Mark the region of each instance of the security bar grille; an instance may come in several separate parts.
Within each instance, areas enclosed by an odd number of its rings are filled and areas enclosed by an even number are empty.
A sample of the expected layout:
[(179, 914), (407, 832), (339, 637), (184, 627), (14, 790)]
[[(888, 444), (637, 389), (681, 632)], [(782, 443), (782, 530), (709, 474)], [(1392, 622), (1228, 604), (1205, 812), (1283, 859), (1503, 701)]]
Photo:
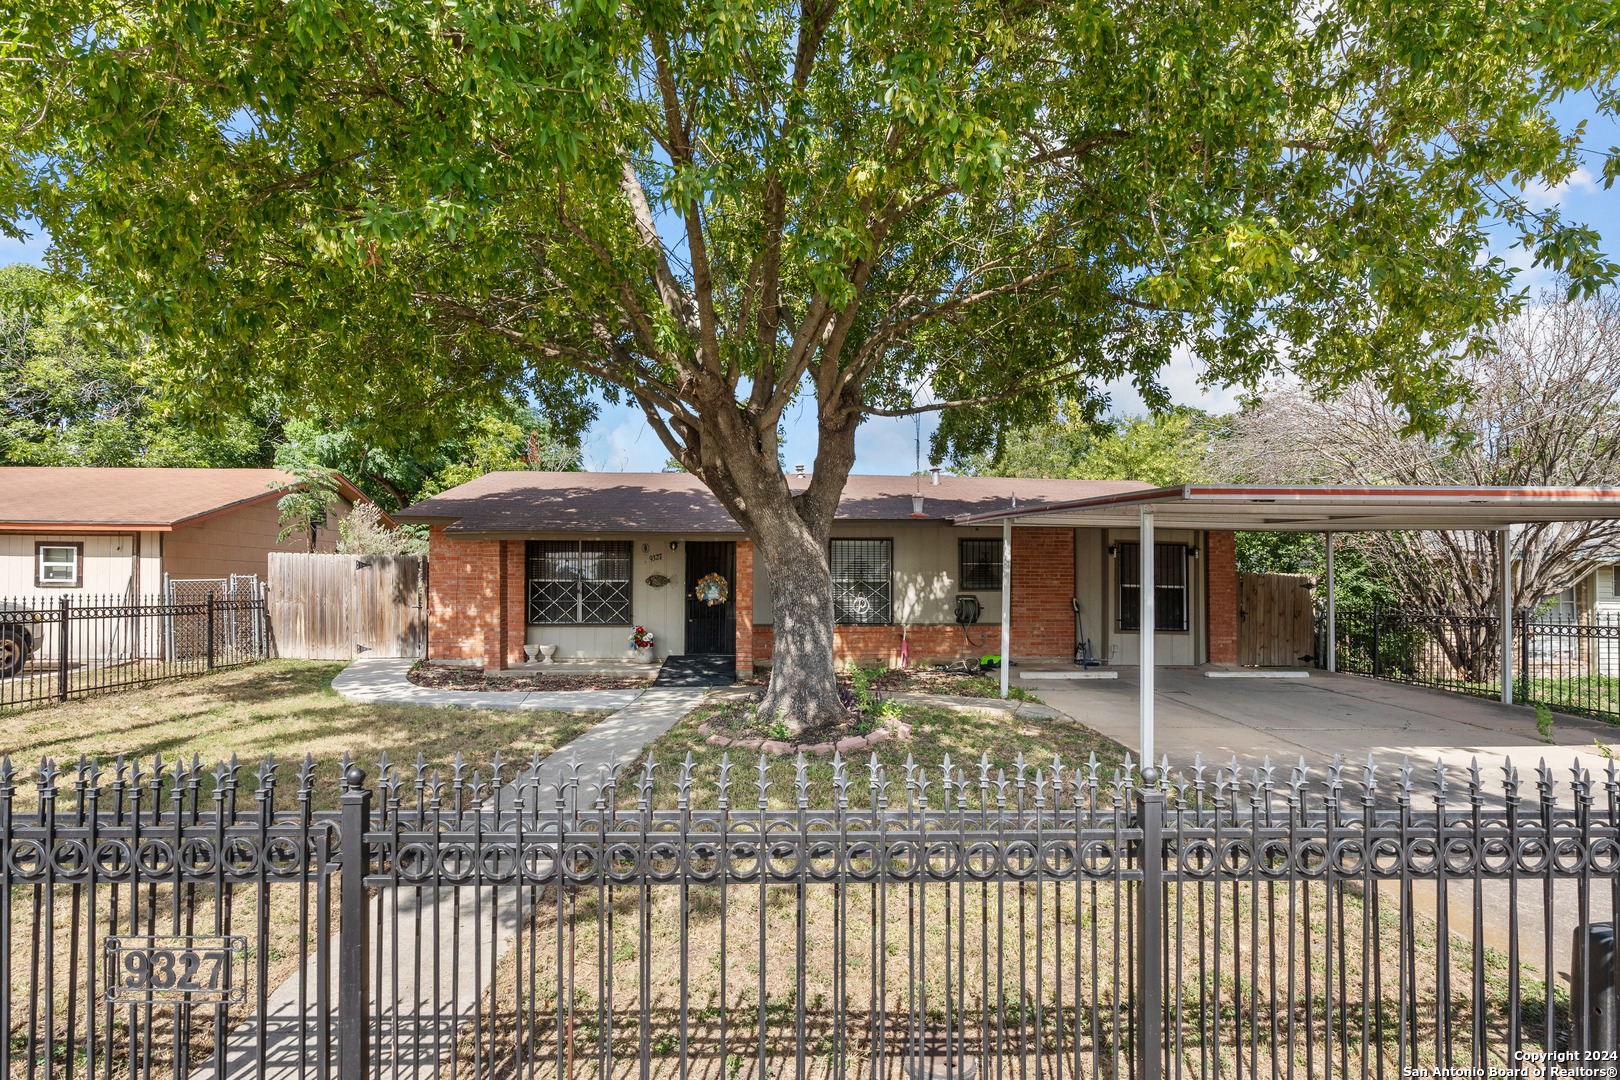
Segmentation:
[[(1155, 630), (1160, 631), (1184, 631), (1189, 628), (1188, 581), (1188, 546), (1180, 543), (1156, 543), (1154, 555), (1155, 567)], [(1118, 628), (1123, 631), (1140, 631), (1140, 544), (1132, 542), (1119, 544), (1119, 563)]]
[(998, 539), (959, 539), (959, 587), (964, 590), (985, 590), (996, 591), (1002, 589), (1002, 541)]
[(632, 621), (631, 586), (631, 542), (583, 540), (579, 541), (529, 541), (526, 546), (527, 580), (527, 622), (532, 625), (629, 625)]
[(892, 581), (893, 543), (887, 539), (832, 539), (830, 543), (830, 564), (833, 582), (835, 619), (838, 624), (866, 625), (883, 625), (892, 622)]

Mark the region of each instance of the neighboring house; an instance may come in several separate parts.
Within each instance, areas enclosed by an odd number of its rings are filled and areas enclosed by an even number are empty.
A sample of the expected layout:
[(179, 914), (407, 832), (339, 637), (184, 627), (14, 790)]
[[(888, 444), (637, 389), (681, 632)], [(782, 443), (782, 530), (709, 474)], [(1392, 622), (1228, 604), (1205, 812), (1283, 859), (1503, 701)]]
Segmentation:
[[(771, 656), (773, 611), (765, 564), (715, 497), (690, 474), (497, 472), (449, 490), (394, 515), (399, 521), (430, 524), (428, 657), (496, 669), (522, 661), (524, 644), (556, 644), (560, 658), (608, 658), (628, 655), (630, 629), (639, 624), (654, 632), (656, 654), (727, 654), (744, 673)], [(837, 659), (897, 663), (904, 651), (912, 663), (997, 653), (1003, 601), (1000, 527), (957, 527), (955, 517), (1037, 502), (1056, 502), (1148, 488), (1136, 482), (856, 475), (844, 490), (828, 553), (835, 584)], [(1100, 657), (1131, 665), (1138, 657), (1136, 529), (1021, 526), (1013, 531), (1012, 649), (1019, 659), (1073, 658), (1077, 599), (1085, 633)], [(1237, 659), (1236, 576), (1232, 533), (1160, 529), (1156, 536), (1156, 656), (1165, 664), (1231, 663)], [(713, 573), (726, 581), (726, 602), (712, 605), (694, 596), (697, 584)], [(972, 597), (981, 614), (965, 631), (957, 619), (959, 597)]]
[[(199, 582), (228, 581), (232, 575), (266, 577), (269, 551), (307, 551), (307, 534), (279, 540), (278, 484), (293, 477), (274, 469), (0, 467), (0, 599), (68, 595), (127, 597), (163, 595), (167, 579)], [(357, 500), (367, 499), (352, 483), (339, 477), (339, 498), (317, 536), (317, 550), (335, 550), (338, 524)]]

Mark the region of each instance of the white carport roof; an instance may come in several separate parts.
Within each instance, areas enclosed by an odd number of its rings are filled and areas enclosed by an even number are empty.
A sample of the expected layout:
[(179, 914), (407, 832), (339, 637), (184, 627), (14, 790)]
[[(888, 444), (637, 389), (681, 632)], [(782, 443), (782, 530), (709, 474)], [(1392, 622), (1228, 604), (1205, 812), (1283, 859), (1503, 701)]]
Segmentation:
[[(1523, 488), (1440, 486), (1260, 486), (1200, 484), (1108, 494), (1066, 502), (1038, 503), (954, 517), (956, 526), (1002, 524), (1004, 538), (1016, 526), (1140, 528), (1140, 583), (1153, 582), (1156, 568), (1152, 542), (1155, 528), (1328, 533), (1326, 573), (1329, 672), (1334, 670), (1333, 533), (1384, 530), (1496, 530), (1502, 626), (1511, 620), (1511, 567), (1507, 528), (1530, 523), (1620, 518), (1620, 488)], [(1154, 633), (1139, 635), (1141, 746), (1147, 767), (1142, 774), (1151, 788), (1157, 781), (1154, 753)], [(1001, 697), (1009, 696), (1011, 615), (1001, 618)], [(1511, 649), (1502, 649), (1500, 681), (1502, 701), (1513, 702)], [(1013, 544), (1003, 543), (1003, 610), (1010, 610)], [(1139, 590), (1141, 624), (1153, 625), (1155, 589)]]
[(1558, 521), (1620, 519), (1620, 488), (1593, 488), (1413, 486), (1397, 487), (1204, 485), (1196, 484), (1112, 494), (1068, 502), (1031, 504), (955, 517), (958, 526), (1009, 522), (1016, 525), (1135, 528), (1146, 509), (1161, 528), (1249, 531), (1340, 532), (1383, 530), (1491, 530), (1513, 525)]

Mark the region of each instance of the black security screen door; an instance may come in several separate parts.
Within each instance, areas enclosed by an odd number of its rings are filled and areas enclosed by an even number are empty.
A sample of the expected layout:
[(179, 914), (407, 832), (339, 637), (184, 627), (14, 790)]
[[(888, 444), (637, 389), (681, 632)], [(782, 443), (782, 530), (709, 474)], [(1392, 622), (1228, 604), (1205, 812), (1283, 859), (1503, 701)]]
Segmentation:
[[(686, 598), (686, 654), (735, 654), (734, 607), (736, 592), (734, 542), (686, 542)], [(696, 591), (699, 582), (712, 572), (726, 580), (726, 602), (712, 605), (697, 598)]]

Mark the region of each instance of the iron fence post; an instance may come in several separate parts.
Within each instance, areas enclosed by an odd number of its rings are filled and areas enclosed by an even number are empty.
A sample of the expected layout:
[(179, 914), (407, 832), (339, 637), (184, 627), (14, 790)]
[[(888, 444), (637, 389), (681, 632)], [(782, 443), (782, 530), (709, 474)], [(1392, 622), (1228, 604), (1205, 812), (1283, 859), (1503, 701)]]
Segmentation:
[(68, 666), (70, 610), (70, 598), (65, 595), (60, 598), (57, 666), (58, 688), (57, 696), (59, 701), (66, 701), (68, 694)]
[(206, 670), (212, 671), (215, 663), (215, 641), (214, 632), (215, 604), (214, 595), (211, 590), (206, 597), (205, 608), (206, 625), (205, 629), (206, 655)]
[(372, 793), (364, 787), (366, 773), (357, 765), (351, 765), (345, 775), (347, 790), (341, 795), (339, 972), (337, 994), (338, 1050), (338, 1080), (367, 1080), (369, 1075), (370, 961), (370, 927), (367, 915), (365, 879), (370, 870), (369, 848), (364, 838), (370, 819)]
[(1380, 649), (1380, 637), (1381, 615), (1379, 602), (1375, 601), (1373, 605), (1372, 620), (1372, 675), (1376, 678), (1381, 676)]
[(1519, 685), (1522, 689), (1523, 700), (1527, 703), (1531, 700), (1529, 679), (1529, 668), (1531, 624), (1529, 610), (1520, 613), (1521, 636), (1520, 645), (1520, 676)]
[(1163, 911), (1161, 903), (1163, 884), (1163, 837), (1165, 794), (1159, 786), (1159, 770), (1148, 764), (1141, 771), (1143, 786), (1137, 790), (1137, 814), (1141, 836), (1138, 860), (1143, 875), (1137, 901), (1137, 1000), (1139, 1012), (1136, 1025), (1138, 1035), (1136, 1080), (1162, 1080), (1163, 1072)]

